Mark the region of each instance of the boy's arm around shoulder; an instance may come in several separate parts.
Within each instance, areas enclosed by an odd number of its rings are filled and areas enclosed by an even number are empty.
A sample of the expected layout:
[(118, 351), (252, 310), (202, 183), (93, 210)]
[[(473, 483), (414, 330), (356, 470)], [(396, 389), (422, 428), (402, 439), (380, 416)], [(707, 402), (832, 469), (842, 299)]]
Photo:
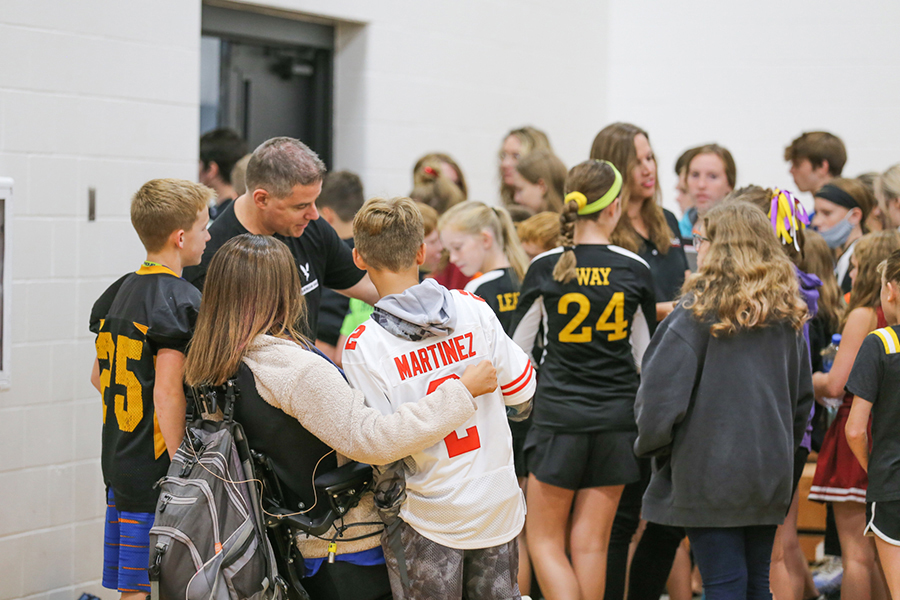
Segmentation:
[(679, 319), (693, 319), (692, 315), (679, 305), (673, 312), (657, 329), (643, 357), (641, 382), (637, 394), (634, 408), (638, 434), (634, 449), (636, 456), (648, 456), (667, 453), (674, 438), (674, 427), (683, 420), (690, 405), (695, 382), (701, 368), (697, 350), (673, 326)]
[[(371, 464), (387, 464), (436, 444), (452, 431), (470, 419), (475, 410), (474, 400), (460, 381), (449, 381), (418, 402), (404, 404), (393, 414), (384, 415), (366, 405), (364, 392), (350, 388), (336, 369), (322, 358), (297, 347), (286, 367), (274, 375), (259, 375), (272, 370), (245, 358), (254, 374), (258, 390), (265, 400), (297, 418), (307, 430), (341, 454), (354, 460)], [(353, 352), (344, 350), (344, 366), (351, 381), (358, 376), (359, 363), (354, 364)]]

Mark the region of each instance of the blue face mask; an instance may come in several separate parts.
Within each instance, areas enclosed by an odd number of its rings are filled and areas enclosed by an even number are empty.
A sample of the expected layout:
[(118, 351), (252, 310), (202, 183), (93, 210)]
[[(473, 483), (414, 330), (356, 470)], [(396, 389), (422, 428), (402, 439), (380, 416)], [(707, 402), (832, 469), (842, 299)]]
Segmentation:
[(847, 240), (854, 227), (849, 221), (850, 214), (849, 211), (842, 220), (837, 224), (829, 229), (819, 232), (830, 248), (835, 249), (841, 247)]

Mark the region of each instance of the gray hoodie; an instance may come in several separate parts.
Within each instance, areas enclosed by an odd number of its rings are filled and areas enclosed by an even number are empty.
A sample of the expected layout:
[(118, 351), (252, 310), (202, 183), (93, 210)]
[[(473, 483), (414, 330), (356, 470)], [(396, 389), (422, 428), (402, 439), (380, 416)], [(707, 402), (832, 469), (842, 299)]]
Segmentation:
[(413, 341), (419, 341), (425, 338), (452, 335), (456, 324), (453, 294), (433, 279), (427, 279), (401, 293), (384, 296), (376, 303), (372, 318), (393, 335)]
[(643, 500), (643, 516), (654, 523), (690, 527), (733, 527), (781, 524), (792, 498), (793, 456), (803, 437), (813, 396), (810, 364), (804, 335), (783, 322), (729, 336), (711, 337), (709, 322), (700, 322), (680, 303), (657, 330), (643, 359), (642, 379), (634, 407), (639, 434), (634, 447), (637, 456), (656, 456), (652, 478)]

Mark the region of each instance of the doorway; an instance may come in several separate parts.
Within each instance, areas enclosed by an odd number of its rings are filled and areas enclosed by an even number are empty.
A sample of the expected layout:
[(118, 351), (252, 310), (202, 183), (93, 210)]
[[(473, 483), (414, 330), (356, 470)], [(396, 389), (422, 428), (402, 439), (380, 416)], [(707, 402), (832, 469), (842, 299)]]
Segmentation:
[(229, 127), (241, 134), (252, 149), (270, 137), (287, 136), (299, 139), (315, 150), (330, 169), (332, 160), (332, 120), (334, 27), (212, 6), (204, 5), (202, 14), (200, 135), (214, 128)]

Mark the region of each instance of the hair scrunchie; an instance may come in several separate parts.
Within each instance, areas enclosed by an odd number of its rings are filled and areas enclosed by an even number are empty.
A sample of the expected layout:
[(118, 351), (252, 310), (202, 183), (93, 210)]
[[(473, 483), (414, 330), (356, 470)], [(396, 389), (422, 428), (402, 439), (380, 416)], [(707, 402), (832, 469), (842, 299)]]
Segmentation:
[(578, 212), (579, 212), (586, 207), (588, 202), (586, 196), (582, 193), (577, 191), (573, 191), (568, 193), (565, 197), (565, 203), (567, 204), (571, 201), (575, 201), (578, 206)]

